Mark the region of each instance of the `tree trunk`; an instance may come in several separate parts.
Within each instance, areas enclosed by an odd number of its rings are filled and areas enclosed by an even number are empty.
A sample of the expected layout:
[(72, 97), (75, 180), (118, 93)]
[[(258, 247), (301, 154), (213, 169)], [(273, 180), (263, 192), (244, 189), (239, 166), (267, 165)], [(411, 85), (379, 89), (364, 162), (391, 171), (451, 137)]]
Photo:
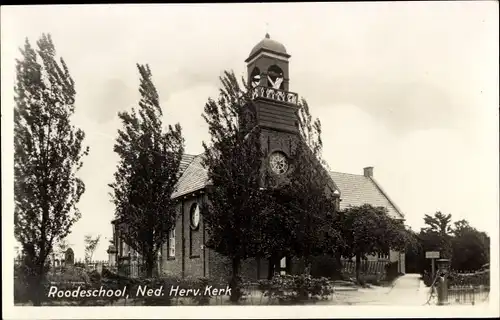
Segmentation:
[(311, 260), (309, 255), (305, 255), (304, 258), (304, 274), (306, 275), (310, 275), (311, 273)]
[(357, 252), (355, 261), (356, 261), (355, 267), (356, 275), (356, 279), (359, 284), (360, 280), (360, 271), (361, 257), (359, 253), (358, 254)]
[(335, 253), (336, 267), (335, 278), (339, 278), (338, 279), (342, 278), (342, 272), (343, 268), (342, 264), (342, 260), (341, 258), (342, 256), (339, 250), (338, 249)]
[(292, 274), (293, 272), (293, 267), (292, 262), (293, 264), (293, 260), (292, 256), (287, 256), (286, 259), (287, 259), (286, 262), (287, 260), (286, 267), (286, 273), (288, 274)]
[(274, 275), (275, 269), (276, 260), (274, 255), (273, 255), (267, 260), (269, 261), (268, 266), (268, 280), (270, 280), (272, 279)]
[(146, 270), (146, 274), (147, 278), (151, 278), (153, 277), (153, 273), (155, 262), (156, 262), (153, 254), (149, 253), (148, 252), (146, 259), (146, 266), (145, 264)]
[[(31, 299), (34, 306), (41, 306), (43, 300), (44, 290), (44, 281), (43, 267), (41, 268), (36, 268), (36, 269), (37, 274), (31, 275), (29, 277), (29, 283), (28, 287), (31, 293), (31, 295), (32, 299)], [(31, 270), (31, 271), (35, 271), (36, 270)]]
[(233, 257), (232, 262), (232, 276), (230, 285), (231, 289), (231, 293), (230, 300), (233, 303), (237, 303), (239, 300), (241, 296), (241, 286), (240, 288), (241, 283), (239, 275), (241, 261), (239, 257)]

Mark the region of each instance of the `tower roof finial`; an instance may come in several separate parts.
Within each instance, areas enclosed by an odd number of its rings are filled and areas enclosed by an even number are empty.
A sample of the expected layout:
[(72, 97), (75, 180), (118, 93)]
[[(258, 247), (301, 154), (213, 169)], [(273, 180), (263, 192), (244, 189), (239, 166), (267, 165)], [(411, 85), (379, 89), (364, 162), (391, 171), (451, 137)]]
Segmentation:
[(266, 22), (266, 31), (265, 38), (270, 39), (269, 30), (269, 24), (270, 23)]
[(265, 38), (270, 39), (270, 36), (268, 32), (266, 32)]

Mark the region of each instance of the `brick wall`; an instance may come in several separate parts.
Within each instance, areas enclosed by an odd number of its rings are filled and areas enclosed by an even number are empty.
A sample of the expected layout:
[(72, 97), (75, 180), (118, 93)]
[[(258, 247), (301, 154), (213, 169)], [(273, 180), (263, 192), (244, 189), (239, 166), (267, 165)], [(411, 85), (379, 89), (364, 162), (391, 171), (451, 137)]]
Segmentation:
[(178, 210), (179, 214), (176, 221), (176, 236), (175, 253), (175, 257), (169, 257), (169, 242), (168, 240), (163, 244), (162, 249), (162, 268), (161, 273), (162, 275), (177, 276), (181, 277), (182, 273), (182, 261), (181, 256), (182, 244), (180, 235), (181, 235), (182, 224), (181, 215), (182, 204), (178, 204)]
[(204, 226), (203, 217), (200, 215), (200, 222), (197, 229), (193, 229), (191, 223), (191, 210), (195, 204), (200, 206), (206, 199), (206, 195), (198, 194), (198, 195), (187, 197), (179, 201), (177, 208), (179, 212), (176, 223), (175, 248), (175, 258), (168, 257), (169, 245), (168, 241), (164, 245), (162, 249), (162, 255), (163, 259), (162, 268), (162, 274), (183, 277), (200, 277), (207, 276), (207, 251), (204, 247)]

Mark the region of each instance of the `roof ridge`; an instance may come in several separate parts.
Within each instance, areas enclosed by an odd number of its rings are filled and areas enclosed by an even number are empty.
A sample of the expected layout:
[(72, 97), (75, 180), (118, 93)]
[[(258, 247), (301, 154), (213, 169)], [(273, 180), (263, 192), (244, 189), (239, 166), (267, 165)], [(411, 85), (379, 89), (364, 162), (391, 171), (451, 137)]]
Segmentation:
[(196, 155), (193, 159), (189, 164), (187, 168), (186, 169), (190, 167), (195, 167), (196, 169), (200, 169), (206, 171), (208, 170), (200, 163), (199, 165), (197, 164), (195, 164), (195, 160), (199, 158), (200, 158), (201, 154), (200, 155)]
[(366, 177), (362, 174), (359, 174), (349, 173), (337, 171), (330, 171), (330, 173), (338, 173), (342, 174), (351, 175), (363, 177)]
[(400, 215), (403, 218), (405, 218), (405, 216), (396, 204), (391, 199), (388, 195), (382, 188), (380, 185), (373, 177), (369, 177), (369, 180), (376, 186), (379, 191), (388, 201), (393, 207)]

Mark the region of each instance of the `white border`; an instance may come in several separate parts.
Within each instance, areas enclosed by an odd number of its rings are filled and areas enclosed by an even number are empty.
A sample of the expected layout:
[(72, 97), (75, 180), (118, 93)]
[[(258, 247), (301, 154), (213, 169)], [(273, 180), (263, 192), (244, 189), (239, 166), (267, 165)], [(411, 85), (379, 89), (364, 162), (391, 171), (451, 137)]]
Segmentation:
[[(491, 288), (489, 304), (472, 306), (423, 306), (419, 307), (399, 306), (231, 306), (179, 307), (175, 306), (169, 307), (63, 307), (14, 307), (13, 302), (13, 264), (14, 252), (12, 245), (14, 239), (13, 228), (13, 135), (13, 97), (6, 95), (7, 91), (6, 85), (10, 85), (15, 75), (12, 61), (1, 60), (1, 108), (2, 171), (2, 255), (3, 267), (2, 271), (3, 317), (7, 319), (13, 318), (20, 319), (47, 319), (60, 318), (77, 319), (90, 318), (107, 319), (120, 317), (124, 319), (143, 318), (243, 318), (355, 318), (364, 317), (369, 318), (394, 317), (405, 318), (428, 317), (436, 318), (457, 316), (461, 317), (499, 317), (498, 276), (499, 264), (498, 257), (499, 249), (498, 218), (494, 223), (498, 226), (491, 235)], [(2, 42), (8, 41), (2, 28)], [(11, 49), (4, 45), (1, 49), (3, 57), (5, 50)], [(5, 11), (2, 10), (2, 18)]]

